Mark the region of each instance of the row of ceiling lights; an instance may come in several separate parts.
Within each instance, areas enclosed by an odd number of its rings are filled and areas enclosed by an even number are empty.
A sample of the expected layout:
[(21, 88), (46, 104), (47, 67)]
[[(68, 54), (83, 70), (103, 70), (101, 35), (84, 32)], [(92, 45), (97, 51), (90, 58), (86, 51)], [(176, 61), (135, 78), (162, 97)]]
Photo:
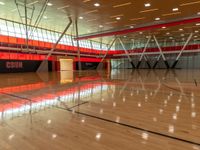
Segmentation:
[[(145, 7), (149, 7), (152, 5), (149, 3), (145, 3), (144, 5)], [(100, 4), (98, 3), (94, 3), (95, 8), (96, 7), (100, 7)], [(175, 11), (173, 12), (180, 10), (177, 8), (173, 8), (172, 11)], [(47, 6), (53, 6), (53, 4), (49, 2), (48, 4), (47, 2)], [(5, 5), (5, 3), (0, 1), (0, 5)], [(120, 17), (116, 17), (116, 20), (120, 20), (122, 18)], [(159, 21), (161, 19), (159, 18), (155, 18), (156, 21)], [(81, 15), (79, 18), (80, 19), (84, 19)], [(99, 25), (100, 28), (103, 28), (103, 25)], [(42, 17), (45, 19), (47, 19), (47, 16)], [(200, 26), (200, 23), (195, 24), (198, 26)], [(183, 29), (179, 29), (179, 31), (183, 31)], [(195, 31), (195, 33), (198, 33), (200, 31)], [(133, 26), (130, 26), (130, 28), (133, 28)], [(166, 26), (162, 27), (164, 29), (167, 27), (164, 27)], [(166, 33), (168, 35), (171, 33), (168, 33), (170, 32)], [(181, 34), (182, 37), (184, 34)], [(142, 32), (139, 33), (142, 34)], [(200, 14), (199, 12), (198, 14)]]
[[(100, 3), (94, 3), (93, 5), (96, 7), (100, 7), (101, 6)], [(151, 7), (151, 3), (145, 3), (144, 6), (147, 7)], [(179, 8), (173, 8), (172, 10), (173, 12), (178, 11), (179, 11)], [(119, 17), (116, 17), (116, 20), (121, 20), (121, 17), (117, 16)], [(53, 6), (53, 4), (51, 3), (47, 3), (48, 6)], [(158, 17), (154, 19), (157, 21), (158, 21), (161, 19)], [(105, 27), (103, 25), (99, 25), (100, 29), (101, 28)], [(80, 16), (79, 19), (84, 19), (84, 17)], [(130, 28), (134, 28), (135, 27), (131, 25)], [(45, 17), (44, 15), (44, 19), (47, 19), (46, 15)], [(2, 2), (2, 5), (6, 4)], [(199, 26), (200, 24), (195, 24)], [(164, 29), (167, 27), (162, 27)], [(200, 13), (196, 13), (199, 14), (200, 14)], [(1, 5), (1, 1), (0, 3)]]

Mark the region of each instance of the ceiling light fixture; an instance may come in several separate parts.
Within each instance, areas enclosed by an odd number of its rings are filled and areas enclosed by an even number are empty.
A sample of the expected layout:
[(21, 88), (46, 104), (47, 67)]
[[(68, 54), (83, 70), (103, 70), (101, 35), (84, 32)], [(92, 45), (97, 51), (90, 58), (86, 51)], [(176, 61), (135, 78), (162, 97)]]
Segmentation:
[(95, 7), (99, 7), (101, 5), (99, 3), (95, 3), (94, 5)]
[(179, 31), (183, 31), (183, 29), (179, 29)]
[(165, 25), (164, 27), (163, 25), (162, 29), (166, 29)]
[(103, 25), (99, 25), (99, 28), (103, 28)]
[(120, 17), (116, 17), (116, 20), (120, 20), (121, 18)]
[(5, 3), (4, 2), (0, 2), (0, 5), (5, 5)]
[(192, 5), (200, 3), (200, 1), (193, 1), (195, 2), (191, 2), (180, 4), (180, 6), (185, 6)]
[(149, 3), (145, 3), (144, 6), (146, 7), (150, 7), (152, 5)]
[(172, 11), (178, 11), (180, 9), (178, 8), (173, 8)]
[(200, 23), (197, 23), (196, 26), (200, 26)]
[(78, 18), (82, 20), (84, 18), (81, 16)]
[(51, 3), (47, 3), (47, 6), (53, 6), (53, 4)]
[(159, 10), (158, 8), (154, 8), (156, 9), (150, 9), (141, 11), (138, 13), (144, 13), (151, 12)]
[(142, 18), (134, 18), (130, 19), (131, 21), (142, 20), (146, 18), (144, 17), (140, 17)]
[(133, 3), (129, 2), (127, 3), (120, 4), (118, 5), (114, 5), (113, 8), (123, 7), (124, 6), (131, 5)]
[(174, 13), (162, 14), (162, 16), (166, 17), (165, 16), (177, 15), (182, 13), (180, 12), (174, 12)]
[(159, 18), (155, 18), (156, 21), (159, 21), (161, 19)]
[(64, 6), (56, 8), (59, 10), (66, 8), (70, 7), (68, 6), (70, 5), (66, 5)]

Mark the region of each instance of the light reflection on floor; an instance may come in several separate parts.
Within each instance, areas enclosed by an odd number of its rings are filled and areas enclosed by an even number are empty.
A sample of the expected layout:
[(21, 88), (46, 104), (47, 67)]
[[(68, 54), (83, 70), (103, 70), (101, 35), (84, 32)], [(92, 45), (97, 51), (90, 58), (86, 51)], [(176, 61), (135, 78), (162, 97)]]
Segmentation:
[[(163, 149), (163, 145), (171, 149), (199, 149), (200, 139), (199, 123), (200, 91), (199, 85), (200, 79), (200, 71), (196, 70), (113, 70), (110, 72), (100, 72), (92, 71), (72, 72), (50, 73), (34, 74), (36, 73), (4, 74), (0, 75), (3, 82), (0, 83), (0, 138), (4, 140), (0, 144), (0, 149), (46, 149), (46, 142), (54, 149), (65, 149), (66, 147), (74, 149), (123, 149), (142, 149)], [(41, 136), (39, 139), (38, 134)]]

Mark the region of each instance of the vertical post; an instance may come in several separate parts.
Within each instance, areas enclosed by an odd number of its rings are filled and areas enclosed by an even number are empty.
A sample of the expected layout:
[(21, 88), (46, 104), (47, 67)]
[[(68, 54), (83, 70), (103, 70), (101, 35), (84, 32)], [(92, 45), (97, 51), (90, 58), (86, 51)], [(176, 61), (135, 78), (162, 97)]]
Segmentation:
[(29, 47), (28, 44), (28, 23), (27, 18), (28, 20), (27, 13), (27, 0), (24, 0), (25, 6), (24, 7), (25, 11), (24, 9), (25, 13), (25, 23), (26, 37), (26, 45), (27, 51)]
[(135, 66), (132, 60), (129, 55), (129, 53), (126, 49), (121, 39), (119, 37), (118, 39), (120, 43), (123, 48), (123, 49), (125, 52), (128, 58), (130, 63), (131, 63), (133, 69), (134, 67), (135, 69)]
[(116, 37), (111, 43), (106, 52), (106, 53), (101, 60), (101, 62), (98, 64), (97, 69), (100, 69), (101, 65), (102, 62), (103, 62), (109, 51), (112, 47), (114, 44), (116, 40)]
[(75, 23), (76, 32), (77, 44), (77, 48), (78, 52), (77, 50), (78, 60), (78, 69), (81, 70), (82, 70), (80, 59), (80, 50), (79, 41), (78, 36), (79, 38), (78, 27), (78, 18), (76, 18)]
[(172, 68), (175, 68), (179, 60), (179, 59), (181, 56), (186, 47), (190, 41), (193, 35), (193, 33), (191, 33), (188, 38), (180, 52), (176, 58), (175, 62), (173, 63)]
[[(168, 70), (170, 68), (168, 63), (165, 57), (159, 44), (156, 37), (154, 36), (153, 36), (157, 46), (163, 59), (165, 64)], [(159, 61), (155, 62), (158, 63), (158, 62)]]
[(135, 45), (135, 40), (134, 39), (130, 40), (132, 41), (132, 45), (131, 50), (133, 50)]
[(160, 59), (161, 55), (159, 55), (154, 65), (153, 64), (153, 69), (155, 69)]
[[(139, 68), (141, 63), (146, 51), (148, 45), (151, 39), (151, 36), (149, 36), (149, 37), (146, 44), (145, 45), (145, 46), (141, 55), (138, 63), (136, 67), (138, 69)], [(150, 65), (149, 62), (148, 64)], [(146, 60), (147, 62), (147, 59)]]
[(46, 60), (43, 60), (39, 67), (38, 66), (37, 72), (47, 72), (48, 70), (48, 59), (56, 48), (60, 41), (63, 37), (69, 28), (72, 23), (72, 20), (70, 16), (69, 18), (69, 22), (65, 29), (64, 30), (61, 35), (58, 39), (56, 43), (54, 44), (52, 48), (49, 52), (45, 59)]
[(148, 66), (149, 69), (151, 69), (151, 65), (148, 60), (146, 56), (144, 56), (145, 61)]

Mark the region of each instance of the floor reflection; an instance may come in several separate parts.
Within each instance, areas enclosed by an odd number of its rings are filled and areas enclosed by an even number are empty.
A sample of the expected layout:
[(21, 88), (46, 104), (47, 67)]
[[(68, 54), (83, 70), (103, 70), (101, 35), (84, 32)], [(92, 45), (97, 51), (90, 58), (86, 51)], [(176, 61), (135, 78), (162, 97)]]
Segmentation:
[[(47, 73), (37, 74), (33, 73), (0, 75), (0, 79), (5, 82), (0, 82), (0, 123), (7, 123), (11, 120), (23, 119), (26, 116), (30, 116), (32, 121), (32, 116), (40, 116), (41, 113), (50, 112), (59, 109), (67, 110), (68, 109), (72, 111), (72, 115), (79, 114), (77, 117), (81, 124), (87, 124), (88, 116), (95, 116), (95, 119), (101, 118), (117, 124), (121, 123), (143, 129), (138, 135), (142, 140), (141, 144), (147, 144), (154, 135), (143, 131), (150, 131), (194, 142), (195, 143), (200, 143), (200, 139), (198, 134), (200, 124), (199, 121), (200, 118), (199, 113), (200, 102), (198, 100), (200, 96), (199, 80), (200, 82), (200, 70), (112, 70), (110, 73), (101, 71), (101, 72), (92, 71), (72, 72), (67, 71), (56, 73)], [(93, 137), (96, 142), (101, 142), (105, 137), (106, 133), (103, 131), (100, 123), (98, 130), (93, 131)], [(52, 132), (51, 139), (55, 139), (59, 138), (56, 132)], [(8, 137), (11, 141), (16, 135), (12, 132)], [(51, 126), (52, 120), (48, 118), (45, 123)], [(56, 116), (61, 119), (57, 121), (62, 124), (62, 116)], [(83, 103), (85, 105), (79, 105)]]

